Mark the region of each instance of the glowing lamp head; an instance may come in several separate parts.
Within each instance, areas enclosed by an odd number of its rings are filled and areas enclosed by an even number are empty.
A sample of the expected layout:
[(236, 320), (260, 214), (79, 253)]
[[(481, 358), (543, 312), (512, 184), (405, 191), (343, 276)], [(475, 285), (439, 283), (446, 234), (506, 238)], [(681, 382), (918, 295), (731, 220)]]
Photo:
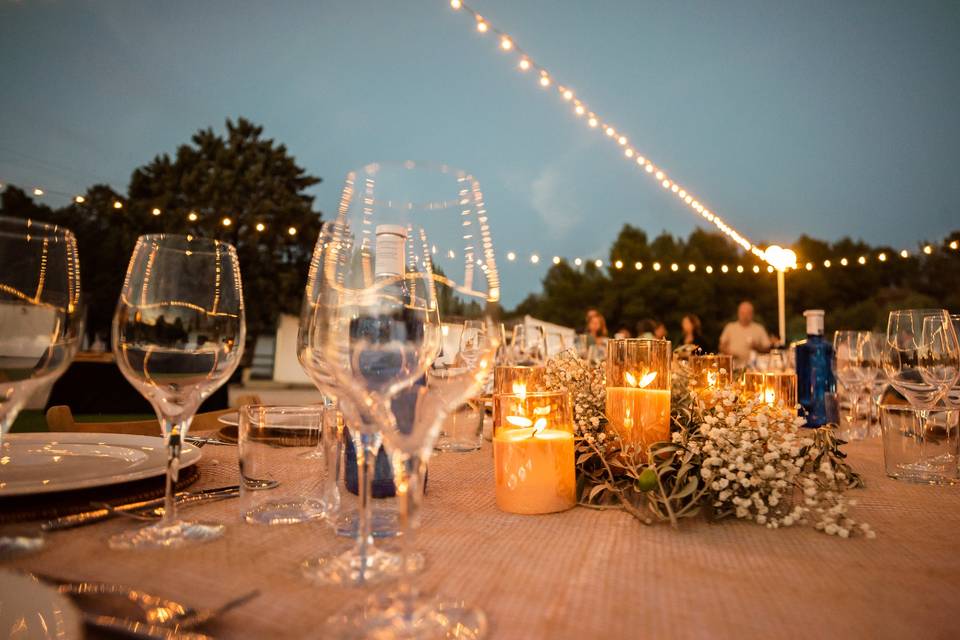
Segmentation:
[(789, 269), (795, 269), (797, 266), (797, 258), (796, 254), (793, 250), (783, 248), (777, 245), (770, 245), (763, 253), (763, 257), (766, 262), (779, 271), (785, 271)]

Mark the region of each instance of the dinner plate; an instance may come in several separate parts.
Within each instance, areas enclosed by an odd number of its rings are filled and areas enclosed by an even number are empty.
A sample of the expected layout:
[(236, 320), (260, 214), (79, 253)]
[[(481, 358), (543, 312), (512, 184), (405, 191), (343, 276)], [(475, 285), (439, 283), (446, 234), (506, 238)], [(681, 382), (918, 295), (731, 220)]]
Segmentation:
[(28, 574), (5, 570), (0, 572), (0, 633), (6, 633), (12, 638), (27, 640), (41, 640), (46, 639), (73, 640), (82, 638), (82, 619), (74, 605), (54, 588), (38, 581), (35, 577)]
[[(162, 438), (142, 435), (52, 432), (47, 433), (6, 434), (3, 438), (0, 460), (0, 497), (46, 493), (116, 484), (162, 475), (166, 472), (167, 450)], [(202, 456), (198, 447), (184, 443), (181, 450), (180, 468), (195, 464)]]

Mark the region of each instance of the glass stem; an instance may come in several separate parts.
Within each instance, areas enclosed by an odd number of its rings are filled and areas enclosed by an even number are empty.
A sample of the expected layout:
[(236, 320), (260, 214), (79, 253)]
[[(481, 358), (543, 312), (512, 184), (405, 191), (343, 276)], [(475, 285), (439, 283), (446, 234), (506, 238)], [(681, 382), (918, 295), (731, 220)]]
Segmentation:
[(182, 440), (189, 426), (189, 421), (173, 421), (165, 418), (162, 422), (163, 431), (166, 435), (165, 439), (168, 452), (166, 475), (164, 513), (159, 526), (168, 526), (177, 521), (176, 504), (174, 493), (175, 485), (178, 479)]
[(422, 481), (424, 462), (419, 454), (411, 455), (398, 452), (394, 457), (394, 472), (399, 502), (401, 533), (401, 548), (403, 567), (399, 580), (399, 592), (405, 603), (405, 615), (413, 616), (414, 602), (417, 593), (413, 583), (413, 574), (415, 573), (416, 533), (419, 523), (419, 511), (422, 501), (423, 492)]
[(377, 451), (381, 442), (380, 434), (361, 433), (357, 434), (354, 430), (353, 435), (357, 459), (359, 508), (358, 529), (356, 543), (357, 554), (360, 559), (360, 582), (364, 581), (367, 568), (369, 564), (368, 556), (372, 549), (374, 542), (372, 535), (372, 487)]

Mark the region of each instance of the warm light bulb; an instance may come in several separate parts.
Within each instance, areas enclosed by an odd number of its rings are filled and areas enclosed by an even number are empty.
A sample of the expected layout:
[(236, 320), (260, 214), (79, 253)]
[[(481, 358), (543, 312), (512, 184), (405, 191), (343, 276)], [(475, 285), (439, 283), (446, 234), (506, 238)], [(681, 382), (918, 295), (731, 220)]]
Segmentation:
[(287, 231), (288, 235), (293, 236), (297, 235), (297, 230), (295, 227), (291, 226), (292, 227), (289, 227)]
[(515, 252), (511, 251), (507, 253), (507, 260), (509, 261), (513, 261), (517, 258)]
[(562, 94), (564, 99), (568, 101), (572, 99), (574, 94), (573, 93), (570, 89), (565, 89)]
[(605, 130), (607, 136), (612, 137), (616, 132), (614, 128), (609, 126), (607, 126)]
[(633, 149), (627, 148), (624, 153), (627, 158), (632, 158), (634, 154), (634, 153)]
[(706, 273), (711, 274), (713, 273), (713, 267), (709, 265), (707, 265), (705, 269)]
[(882, 262), (885, 262), (887, 259), (887, 254), (882, 252), (878, 256), (878, 260)]
[(33, 195), (36, 196), (44, 196), (44, 191), (40, 188), (38, 187), (33, 189)]
[(661, 182), (661, 186), (664, 188), (669, 188), (671, 183), (670, 182), (669, 180), (665, 179), (664, 178)]
[(676, 263), (672, 263), (670, 267), (671, 269), (671, 271), (676, 272), (679, 270), (679, 265)]
[(956, 240), (954, 240), (949, 243), (949, 248), (953, 250), (958, 250), (956, 249), (960, 248), (960, 243)]
[(618, 139), (618, 144), (622, 146), (626, 145), (626, 144), (628, 140), (625, 136), (620, 136)]
[(222, 220), (222, 225), (226, 227), (228, 227), (232, 225), (232, 220), (228, 217), (224, 217)]
[(588, 125), (593, 128), (597, 127), (598, 126), (598, 122), (596, 118), (594, 117), (590, 117), (588, 121)]
[(641, 270), (643, 266), (642, 263), (642, 262), (637, 261), (639, 262), (635, 262), (635, 270)]
[(825, 259), (823, 263), (825, 268), (830, 268), (832, 265), (831, 261), (829, 259)]
[(552, 259), (553, 264), (556, 265), (557, 265), (561, 262), (561, 258), (558, 256), (554, 256)]
[(531, 64), (528, 58), (525, 57), (520, 60), (518, 65), (520, 69), (525, 71), (529, 69), (531, 65)]
[(85, 197), (81, 195), (79, 195), (74, 198), (74, 202), (77, 204), (83, 204), (85, 201)]
[(901, 250), (900, 253), (901, 258), (907, 258), (909, 257), (909, 253), (908, 251), (904, 249), (905, 250)]
[(858, 259), (858, 263), (861, 265), (865, 265), (866, 263), (866, 257), (864, 256), (860, 256)]
[(482, 33), (486, 33), (488, 30), (488, 26), (486, 22), (479, 16), (477, 18), (477, 27), (478, 32)]
[(532, 254), (530, 258), (530, 262), (534, 264), (535, 264), (539, 263), (540, 257), (536, 254)]
[(664, 179), (665, 175), (662, 171), (657, 171), (655, 175), (656, 179), (658, 180), (662, 180)]
[(843, 257), (845, 258), (841, 258), (840, 263), (843, 266), (847, 266), (849, 262), (848, 262), (847, 258)]
[(123, 207), (123, 203), (119, 201), (114, 201), (113, 204), (113, 208), (116, 209), (122, 209)]
[(738, 273), (742, 273), (744, 272), (744, 268), (742, 265), (738, 265), (737, 267), (737, 271)]
[(581, 258), (577, 257), (574, 262), (576, 266), (581, 266), (583, 262)]
[(695, 272), (696, 270), (696, 265), (694, 264), (689, 264), (688, 266), (688, 270), (691, 272)]
[(623, 262), (620, 260), (616, 260), (614, 264), (615, 268), (619, 270), (620, 268), (621, 270), (623, 266)]
[(575, 109), (575, 113), (579, 116), (584, 114), (585, 110), (583, 106), (581, 105), (576, 105)]
[(511, 39), (507, 36), (502, 36), (500, 42), (501, 49), (505, 51), (510, 51), (513, 47), (513, 43)]
[(151, 212), (153, 214), (151, 215), (157, 216), (161, 215), (162, 211), (158, 208), (153, 208)]
[(768, 273), (772, 273), (774, 272), (774, 268), (772, 265), (768, 265), (767, 267), (767, 271)]
[(756, 274), (760, 272), (760, 268), (757, 264), (752, 267), (752, 271)]
[(257, 223), (255, 227), (258, 232), (263, 232), (266, 228), (264, 224), (262, 223)]
[(923, 252), (928, 255), (932, 254), (933, 250), (933, 248), (931, 245), (927, 245), (923, 247)]
[(462, 4), (461, 0), (450, 0), (450, 4), (451, 8), (455, 10), (459, 10), (462, 6)]
[(671, 186), (671, 190), (673, 193), (677, 193), (679, 190), (679, 189), (678, 185), (674, 184)]
[(198, 215), (194, 212), (190, 212), (187, 217), (189, 221), (194, 222), (198, 220)]
[(594, 262), (594, 263), (597, 268), (601, 268), (603, 265), (603, 261), (600, 259), (596, 259)]
[(645, 166), (646, 173), (653, 173), (654, 169), (653, 165), (649, 163)]
[(728, 273), (729, 269), (727, 265), (722, 265), (721, 267), (721, 271), (724, 273)]
[(548, 87), (551, 83), (551, 81), (549, 77), (546, 73), (542, 73), (539, 82), (542, 87)]
[(811, 271), (812, 270), (814, 266), (813, 263), (809, 262), (807, 262), (805, 266), (805, 267), (807, 271)]
[(661, 268), (661, 264), (658, 262), (654, 262), (653, 264), (653, 268), (655, 271), (659, 271)]

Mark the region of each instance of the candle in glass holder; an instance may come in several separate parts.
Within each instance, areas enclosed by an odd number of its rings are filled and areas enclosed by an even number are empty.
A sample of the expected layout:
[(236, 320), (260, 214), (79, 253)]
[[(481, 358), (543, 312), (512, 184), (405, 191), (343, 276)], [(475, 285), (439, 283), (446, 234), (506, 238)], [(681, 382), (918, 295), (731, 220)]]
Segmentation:
[(566, 510), (576, 505), (576, 492), (573, 413), (570, 397), (567, 392), (535, 392), (523, 394), (503, 394), (498, 405), (502, 426), (494, 433), (493, 442), (497, 507), (504, 511), (522, 514), (543, 514)]
[(665, 340), (619, 339), (610, 342), (607, 353), (607, 371), (606, 412), (609, 428), (617, 434), (624, 445), (634, 445), (644, 456), (648, 446), (656, 442), (670, 440), (670, 359), (671, 355), (670, 342)]
[(745, 373), (744, 384), (745, 393), (750, 397), (764, 402), (772, 406), (781, 405), (788, 407), (794, 407), (797, 403), (797, 375), (793, 372), (782, 371), (768, 372), (759, 372), (751, 371)]
[(732, 356), (711, 354), (712, 355), (693, 355), (690, 360), (691, 376), (691, 382), (693, 389), (697, 391), (728, 386), (732, 381), (733, 367)]
[(545, 366), (525, 366), (501, 365), (494, 368), (493, 403), (493, 431), (496, 432), (501, 422), (501, 414), (498, 410), (501, 396), (510, 394), (522, 396), (531, 392), (545, 391), (544, 382)]

